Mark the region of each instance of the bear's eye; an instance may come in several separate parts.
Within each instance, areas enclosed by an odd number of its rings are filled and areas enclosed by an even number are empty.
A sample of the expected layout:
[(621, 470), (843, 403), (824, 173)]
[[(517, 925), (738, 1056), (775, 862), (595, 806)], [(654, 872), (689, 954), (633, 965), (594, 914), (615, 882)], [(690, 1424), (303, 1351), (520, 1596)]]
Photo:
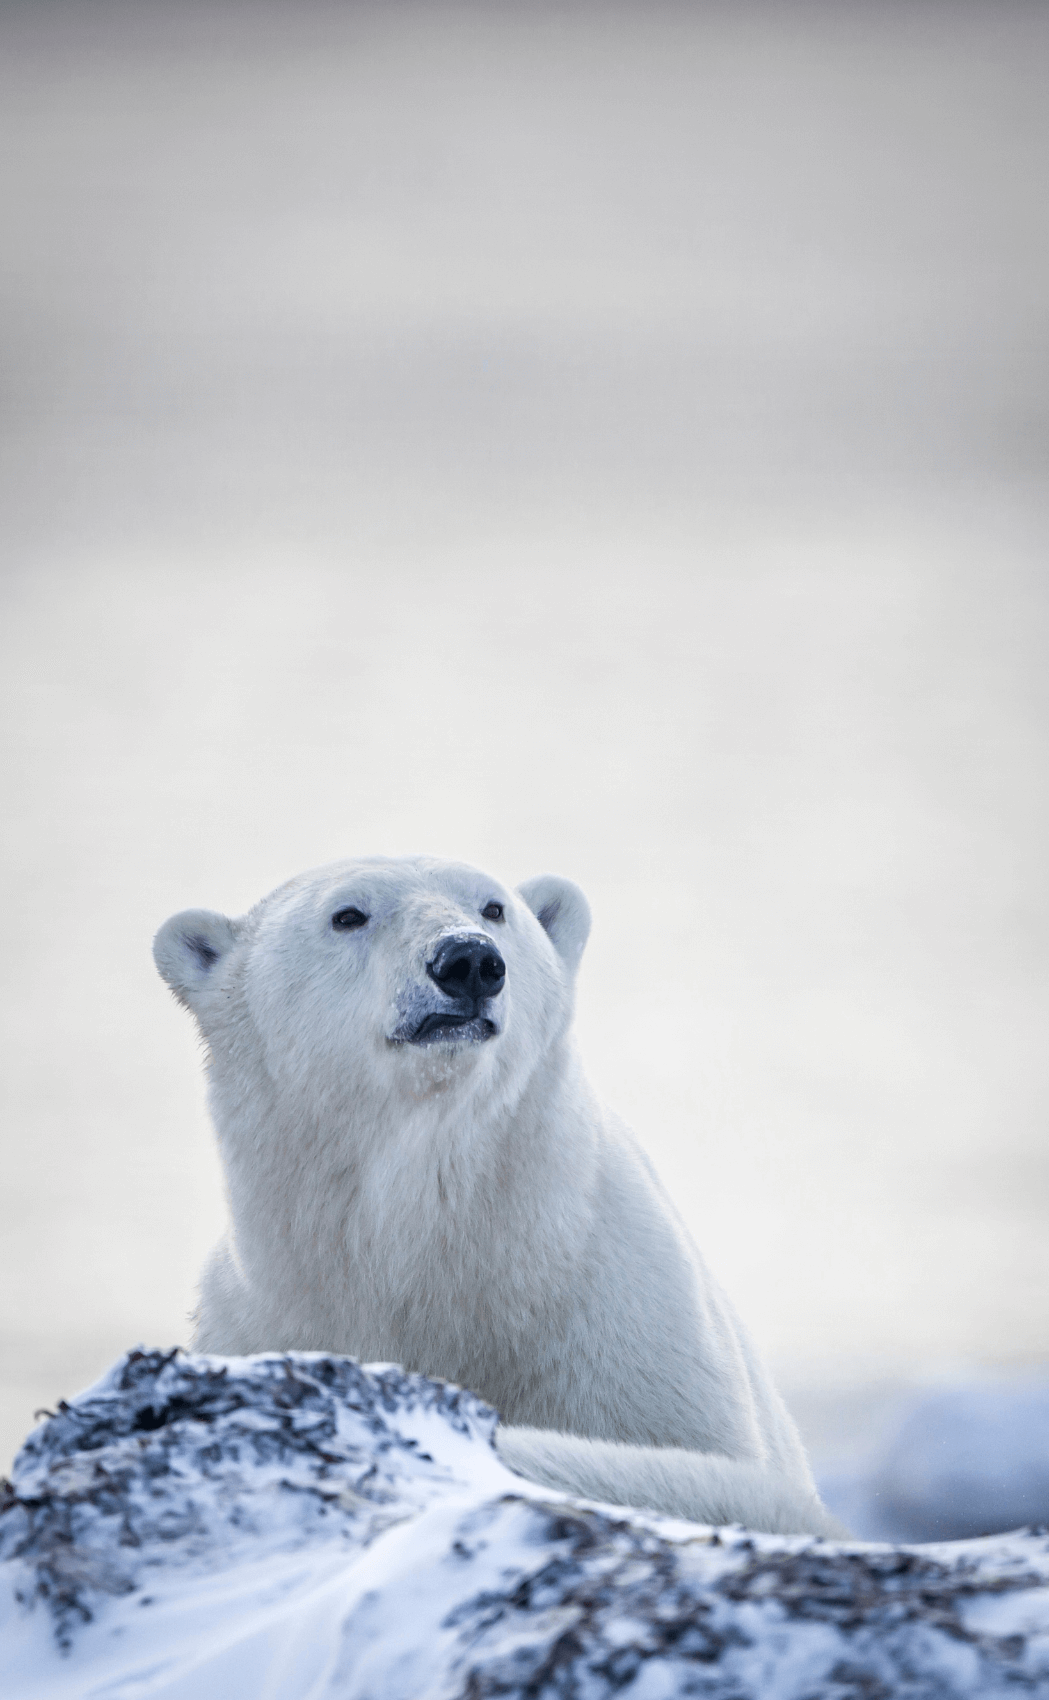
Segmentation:
[(504, 917), (504, 905), (494, 901), (487, 904), (481, 911), (482, 917), (487, 920), (494, 921), (501, 921)]
[(349, 906), (334, 913), (331, 918), (331, 923), (333, 930), (342, 931), (354, 930), (366, 925), (369, 917), (359, 909), (353, 906)]

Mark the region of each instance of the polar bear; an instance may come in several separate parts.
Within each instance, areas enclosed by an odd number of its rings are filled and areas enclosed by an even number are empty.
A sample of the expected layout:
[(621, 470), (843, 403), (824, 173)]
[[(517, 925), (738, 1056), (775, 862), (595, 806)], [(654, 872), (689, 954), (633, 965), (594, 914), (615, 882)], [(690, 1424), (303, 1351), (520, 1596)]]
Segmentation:
[(194, 1015), (207, 1046), (209, 1101), (226, 1177), (230, 1224), (203, 1271), (195, 1347), (231, 1355), (277, 1349), (323, 1349), (401, 1365), (469, 1387), (501, 1411), (497, 1448), (511, 1468), (550, 1487), (717, 1524), (735, 1521), (774, 1532), (840, 1533), (818, 1498), (795, 1427), (726, 1298), (710, 1275), (645, 1157), (626, 1127), (597, 1101), (572, 1040), (574, 982), (591, 923), (584, 893), (568, 879), (542, 875), (513, 890), (468, 865), (420, 857), (348, 860), (292, 878), (239, 920), (196, 909), (174, 915), (157, 933), (153, 953), (162, 978)]

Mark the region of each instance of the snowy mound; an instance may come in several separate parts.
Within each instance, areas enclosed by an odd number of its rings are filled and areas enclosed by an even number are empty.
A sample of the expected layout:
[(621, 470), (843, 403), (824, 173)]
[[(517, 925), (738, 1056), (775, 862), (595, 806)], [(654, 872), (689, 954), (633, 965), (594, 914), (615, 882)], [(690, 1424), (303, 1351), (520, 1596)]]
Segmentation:
[(885, 1695), (990, 1696), (1049, 1690), (1049, 1536), (1031, 1533), (915, 1549), (748, 1535), (593, 1507), (529, 1485), (503, 1467), (491, 1444), (496, 1416), (469, 1393), (391, 1368), (364, 1370), (351, 1360), (310, 1353), (224, 1359), (132, 1352), (95, 1386), (36, 1430), (21, 1452), (0, 1518), (0, 1692), (26, 1700), (324, 1700), (422, 1700), (463, 1696), (700, 1696), (766, 1700)]
[(848, 1527), (867, 1538), (903, 1542), (958, 1540), (1025, 1525), (1049, 1523), (1049, 1377), (1031, 1373), (989, 1376), (981, 1380), (933, 1389), (913, 1390), (902, 1397), (881, 1441), (825, 1466), (819, 1477), (824, 1499)]

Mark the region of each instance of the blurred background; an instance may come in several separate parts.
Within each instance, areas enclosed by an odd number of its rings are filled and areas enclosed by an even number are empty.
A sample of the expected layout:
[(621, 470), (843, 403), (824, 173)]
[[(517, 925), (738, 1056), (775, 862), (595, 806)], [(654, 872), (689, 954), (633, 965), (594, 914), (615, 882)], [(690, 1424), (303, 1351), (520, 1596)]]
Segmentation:
[(512, 881), (552, 869), (584, 885), (596, 918), (579, 991), (579, 1034), (594, 1082), (633, 1124), (788, 1393), (826, 1478), (855, 1510), (916, 1410), (982, 1397), (995, 1456), (1000, 1413), (1049, 1460), (1049, 1104), (1047, 868), (1049, 313), (1049, 9), (1040, 3), (604, 4), (34, 3), (0, 5), (2, 664), (4, 708), (3, 1109), (0, 1450), (7, 1461), (40, 1407), (79, 1388), (128, 1345), (184, 1342), (198, 1268), (224, 1217), (195, 1037), (152, 969), (150, 937), (167, 914), (192, 904), (239, 912), (289, 874), (346, 854), (423, 850), (473, 861)]

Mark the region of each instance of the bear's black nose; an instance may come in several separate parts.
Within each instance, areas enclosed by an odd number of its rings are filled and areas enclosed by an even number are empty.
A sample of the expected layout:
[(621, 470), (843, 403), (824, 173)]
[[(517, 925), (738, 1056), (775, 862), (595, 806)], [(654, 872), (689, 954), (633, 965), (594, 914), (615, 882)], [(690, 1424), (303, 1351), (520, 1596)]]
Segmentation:
[(445, 994), (451, 997), (476, 1003), (499, 994), (505, 981), (505, 963), (489, 938), (482, 934), (457, 934), (446, 936), (439, 941), (432, 958), (427, 964), (427, 972)]

